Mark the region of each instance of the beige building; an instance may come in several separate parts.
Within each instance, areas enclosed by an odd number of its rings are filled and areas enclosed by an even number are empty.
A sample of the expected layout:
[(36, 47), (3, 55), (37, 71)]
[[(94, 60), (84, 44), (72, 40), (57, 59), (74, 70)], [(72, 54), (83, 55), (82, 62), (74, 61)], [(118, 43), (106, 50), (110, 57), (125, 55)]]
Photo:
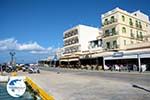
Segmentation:
[(150, 34), (150, 24), (149, 17), (141, 12), (139, 10), (132, 13), (130, 13), (126, 11), (119, 8), (115, 8), (114, 10), (109, 11), (106, 13), (101, 15), (102, 21), (103, 39), (103, 45), (105, 50), (126, 50), (129, 45), (135, 44), (148, 41), (148, 39), (143, 37)]

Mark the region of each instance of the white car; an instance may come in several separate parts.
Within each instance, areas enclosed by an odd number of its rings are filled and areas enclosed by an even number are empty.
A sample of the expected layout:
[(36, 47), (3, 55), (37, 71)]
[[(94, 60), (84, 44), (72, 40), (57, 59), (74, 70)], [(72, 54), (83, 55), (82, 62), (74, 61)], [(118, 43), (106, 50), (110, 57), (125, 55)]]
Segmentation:
[(30, 68), (29, 66), (28, 73), (40, 73), (40, 71), (38, 67), (32, 66)]

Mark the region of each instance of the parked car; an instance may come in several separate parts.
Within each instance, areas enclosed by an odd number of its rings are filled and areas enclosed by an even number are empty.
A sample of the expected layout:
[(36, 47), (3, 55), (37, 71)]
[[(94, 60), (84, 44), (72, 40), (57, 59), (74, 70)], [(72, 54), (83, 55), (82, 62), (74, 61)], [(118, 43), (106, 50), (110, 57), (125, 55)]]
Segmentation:
[(24, 72), (28, 71), (28, 70), (30, 66), (29, 64), (25, 64), (22, 68), (23, 73)]
[(38, 67), (36, 66), (31, 66), (30, 68), (29, 66), (28, 73), (40, 73), (40, 71)]
[(13, 71), (13, 67), (10, 65), (6, 67), (5, 71), (9, 73)]

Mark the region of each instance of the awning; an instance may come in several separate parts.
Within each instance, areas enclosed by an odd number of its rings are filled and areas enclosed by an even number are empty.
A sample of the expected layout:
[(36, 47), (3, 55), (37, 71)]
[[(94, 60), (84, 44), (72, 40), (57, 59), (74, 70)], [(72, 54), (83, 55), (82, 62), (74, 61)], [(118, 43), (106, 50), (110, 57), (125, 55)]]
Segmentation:
[(150, 53), (148, 54), (140, 54), (140, 58), (150, 58)]
[(67, 59), (60, 59), (60, 61), (68, 62), (67, 61), (69, 60)]
[(119, 59), (117, 60), (122, 59), (133, 59), (137, 58), (137, 55), (125, 55), (121, 57), (116, 57), (110, 56), (104, 57), (104, 60), (116, 60)]
[(64, 62), (73, 61), (79, 61), (79, 58), (69, 58), (71, 59), (67, 58), (69, 59), (60, 59), (60, 61), (66, 61)]

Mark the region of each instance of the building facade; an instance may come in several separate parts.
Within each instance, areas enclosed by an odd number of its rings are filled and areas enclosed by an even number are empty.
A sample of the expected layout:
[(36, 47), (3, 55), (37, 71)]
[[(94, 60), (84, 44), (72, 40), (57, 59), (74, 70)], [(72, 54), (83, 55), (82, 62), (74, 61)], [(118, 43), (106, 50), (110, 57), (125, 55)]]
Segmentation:
[(102, 27), (98, 29), (90, 26), (82, 25), (78, 25), (65, 31), (63, 34), (63, 43), (64, 43), (63, 47), (59, 53), (61, 56), (60, 55), (59, 63), (60, 67), (76, 68), (97, 69), (105, 69), (107, 65), (110, 65), (111, 67), (115, 65), (127, 67), (129, 65), (134, 65), (138, 66), (137, 70), (140, 70), (142, 64), (149, 64), (149, 71), (150, 69), (150, 24), (149, 17), (145, 14), (140, 11), (139, 10), (131, 13), (128, 12), (119, 8), (116, 8), (103, 14), (101, 16)]
[(72, 28), (67, 30), (63, 33), (64, 37), (63, 42), (64, 40), (64, 55), (70, 55), (68, 54), (78, 53), (89, 50), (89, 41), (96, 40), (96, 39), (99, 35), (99, 29), (97, 28), (92, 27), (83, 25), (79, 25), (77, 26), (76, 26)]
[(150, 34), (150, 24), (149, 17), (143, 13), (139, 11), (139, 10), (132, 13), (130, 13), (126, 11), (119, 8), (116, 8), (112, 10), (107, 12), (107, 13), (101, 15), (102, 24), (103, 36), (104, 49), (107, 50), (126, 50), (127, 45), (139, 43), (145, 41), (147, 41), (148, 40), (144, 38), (145, 35)]

